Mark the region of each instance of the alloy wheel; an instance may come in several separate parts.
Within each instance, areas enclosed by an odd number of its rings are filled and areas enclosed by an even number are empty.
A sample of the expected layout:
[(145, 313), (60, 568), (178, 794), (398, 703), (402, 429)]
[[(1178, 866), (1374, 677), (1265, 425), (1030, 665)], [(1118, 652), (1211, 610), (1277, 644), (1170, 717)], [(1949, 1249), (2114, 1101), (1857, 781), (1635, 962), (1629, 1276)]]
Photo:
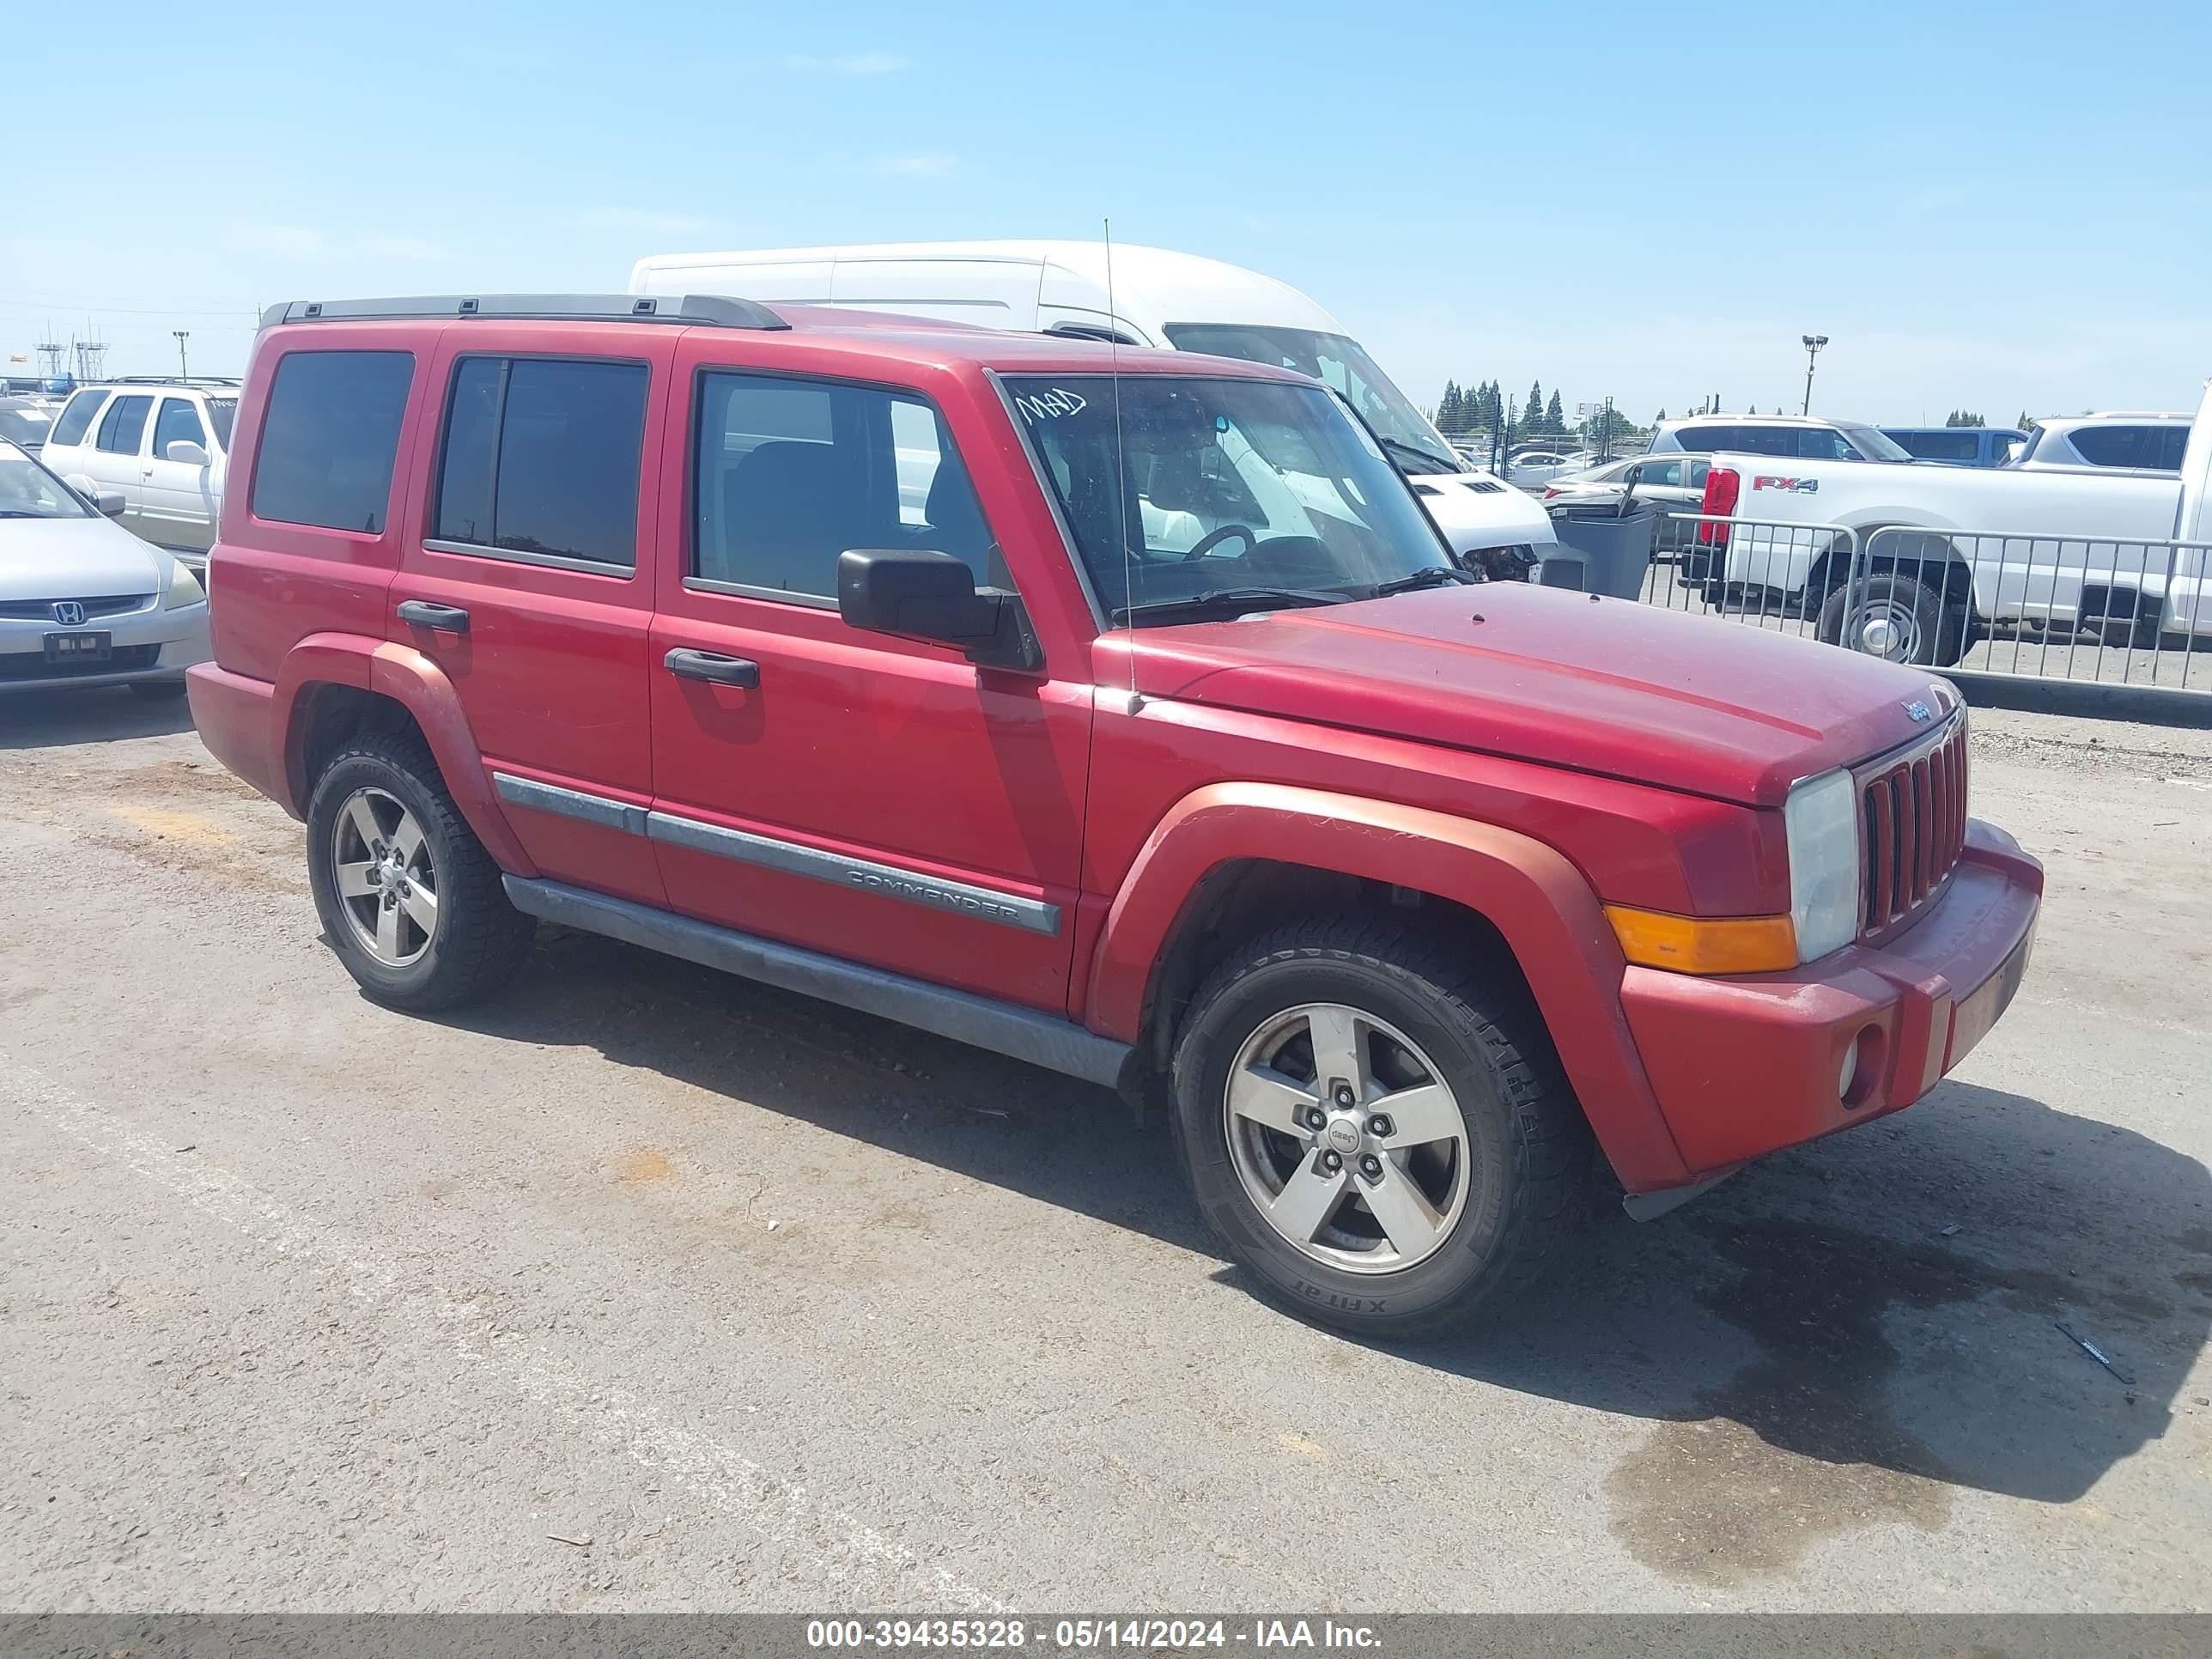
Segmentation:
[(1243, 1045), (1230, 1073), (1222, 1109), (1231, 1159), (1245, 1192), (1269, 1226), (1301, 1254), (1337, 1269), (1362, 1273), (1390, 1273), (1413, 1267), (1439, 1250), (1465, 1210), (1471, 1176), (1468, 1133), (1455, 1095), (1437, 1066), (1404, 1033), (1370, 1013), (1342, 1004), (1320, 1003), (1292, 1007), (1270, 1018)]
[(378, 787), (362, 787), (349, 796), (336, 816), (332, 831), (332, 872), (340, 908), (357, 942), (377, 962), (387, 967), (404, 967), (420, 959), (431, 945), (438, 924), (438, 881), (428, 840), (416, 818), (395, 796)]

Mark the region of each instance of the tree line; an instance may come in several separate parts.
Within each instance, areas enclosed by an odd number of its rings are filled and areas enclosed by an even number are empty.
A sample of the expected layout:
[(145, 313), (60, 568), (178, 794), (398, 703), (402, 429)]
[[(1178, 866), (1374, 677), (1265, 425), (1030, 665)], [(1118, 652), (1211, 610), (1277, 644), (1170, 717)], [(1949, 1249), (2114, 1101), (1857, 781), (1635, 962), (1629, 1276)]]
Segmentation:
[(1450, 437), (1477, 432), (1508, 431), (1516, 435), (1565, 434), (1569, 430), (1559, 392), (1554, 388), (1547, 403), (1540, 381), (1532, 383), (1527, 398), (1517, 404), (1509, 416), (1505, 398), (1497, 382), (1489, 380), (1469, 390), (1449, 380), (1433, 417), (1439, 431)]

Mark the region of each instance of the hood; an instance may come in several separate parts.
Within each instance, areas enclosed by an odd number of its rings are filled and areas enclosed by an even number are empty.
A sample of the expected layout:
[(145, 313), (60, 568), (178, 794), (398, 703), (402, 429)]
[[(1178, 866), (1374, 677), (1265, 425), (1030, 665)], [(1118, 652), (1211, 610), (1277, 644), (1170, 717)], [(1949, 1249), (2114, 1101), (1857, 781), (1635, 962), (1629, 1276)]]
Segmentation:
[(102, 516), (75, 519), (0, 519), (0, 602), (146, 595), (161, 592), (166, 574), (161, 553)]
[(1557, 542), (1553, 524), (1543, 505), (1528, 494), (1483, 471), (1409, 475), (1407, 481), (1455, 551), (1462, 554), (1474, 549), (1516, 544), (1548, 545)]
[(1956, 692), (1930, 674), (1747, 624), (1519, 583), (1425, 590), (1383, 599), (1262, 614), (1249, 619), (1144, 630), (1134, 636), (1137, 686), (1149, 696), (1394, 736), (1589, 772), (1751, 805), (1779, 806), (1795, 781), (1876, 755), (1928, 730), (1958, 705)]

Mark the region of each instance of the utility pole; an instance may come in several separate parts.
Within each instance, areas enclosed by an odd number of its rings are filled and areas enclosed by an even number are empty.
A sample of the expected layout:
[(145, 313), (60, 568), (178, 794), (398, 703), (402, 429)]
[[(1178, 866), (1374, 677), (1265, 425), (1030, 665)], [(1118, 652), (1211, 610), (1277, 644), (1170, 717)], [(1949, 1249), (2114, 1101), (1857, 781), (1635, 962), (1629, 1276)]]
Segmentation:
[(1803, 404), (1801, 413), (1808, 416), (1811, 392), (1814, 372), (1814, 362), (1818, 351), (1828, 344), (1828, 337), (1822, 335), (1806, 335), (1802, 337), (1802, 342), (1808, 353), (1808, 368)]
[(178, 343), (179, 354), (179, 379), (188, 378), (185, 347), (189, 331), (185, 330), (173, 330), (173, 334)]

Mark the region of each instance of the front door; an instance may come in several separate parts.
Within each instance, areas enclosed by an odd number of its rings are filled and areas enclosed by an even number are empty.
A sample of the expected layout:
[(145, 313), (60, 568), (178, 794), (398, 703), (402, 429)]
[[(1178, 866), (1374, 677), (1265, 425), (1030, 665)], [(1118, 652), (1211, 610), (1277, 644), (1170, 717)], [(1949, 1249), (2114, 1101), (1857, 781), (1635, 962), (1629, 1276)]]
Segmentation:
[(650, 826), (672, 905), (687, 914), (747, 932), (997, 998), (1065, 1013), (1079, 875), (1091, 689), (1034, 673), (977, 668), (955, 650), (849, 629), (835, 606), (836, 558), (847, 548), (930, 548), (965, 559), (981, 581), (1012, 585), (945, 419), (919, 392), (829, 380), (755, 374), (726, 361), (730, 347), (694, 336), (679, 350), (680, 393), (692, 406), (672, 428), (692, 434), (684, 473), (663, 477), (663, 544), (686, 550), (663, 572), (650, 654), (656, 791)]
[(431, 658), (458, 692), (491, 781), (520, 842), (543, 875), (656, 905), (665, 902), (651, 848), (640, 830), (651, 787), (647, 659), (654, 566), (654, 477), (641, 464), (659, 445), (671, 341), (662, 331), (629, 327), (605, 340), (608, 356), (544, 356), (543, 335), (482, 323), (449, 331), (430, 366), (444, 404), (443, 419), (422, 428), (415, 476), (428, 481), (404, 530), (399, 568), (390, 590), (389, 635)]
[[(217, 507), (211, 482), (213, 445), (195, 404), (186, 397), (161, 397), (149, 447), (141, 466), (140, 534), (164, 547), (202, 553), (212, 544)], [(171, 459), (167, 451), (172, 441), (197, 445), (204, 458), (198, 460)]]

